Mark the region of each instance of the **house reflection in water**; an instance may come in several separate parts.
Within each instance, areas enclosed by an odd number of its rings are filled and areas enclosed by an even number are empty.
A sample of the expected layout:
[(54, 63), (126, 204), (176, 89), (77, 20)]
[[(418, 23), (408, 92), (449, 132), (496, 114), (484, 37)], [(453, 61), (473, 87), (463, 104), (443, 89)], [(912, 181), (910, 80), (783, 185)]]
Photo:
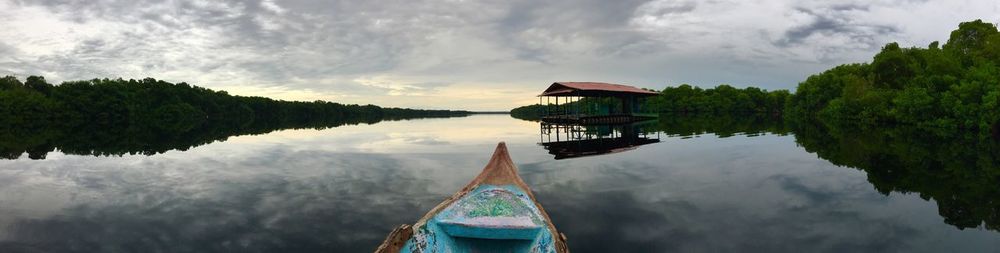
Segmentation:
[(660, 142), (660, 133), (654, 129), (656, 120), (652, 121), (640, 122), (627, 124), (601, 125), (588, 125), (549, 123), (544, 122), (540, 123), (540, 144), (557, 159), (565, 159), (614, 153), (632, 150), (642, 145)]

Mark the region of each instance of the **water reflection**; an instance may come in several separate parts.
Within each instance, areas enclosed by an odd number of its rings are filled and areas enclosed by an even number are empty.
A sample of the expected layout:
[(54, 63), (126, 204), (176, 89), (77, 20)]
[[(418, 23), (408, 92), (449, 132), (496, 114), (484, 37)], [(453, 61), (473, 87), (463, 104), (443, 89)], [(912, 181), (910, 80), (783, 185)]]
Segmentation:
[[(321, 252), (333, 249), (344, 252), (365, 252), (371, 250), (372, 244), (359, 243), (379, 240), (384, 236), (382, 229), (419, 217), (414, 211), (431, 208), (436, 195), (429, 192), (427, 186), (436, 182), (414, 176), (414, 171), (395, 169), (404, 166), (400, 161), (421, 160), (449, 160), (442, 157), (429, 156), (400, 159), (384, 155), (336, 154), (311, 152), (273, 153), (259, 159), (241, 161), (203, 160), (198, 163), (213, 163), (212, 172), (196, 169), (187, 170), (177, 166), (200, 166), (195, 164), (172, 160), (145, 164), (141, 172), (129, 172), (127, 167), (110, 168), (102, 170), (58, 171), (66, 174), (59, 184), (75, 185), (64, 189), (47, 189), (58, 195), (74, 190), (66, 206), (45, 217), (11, 217), (9, 212), (3, 215), (12, 219), (4, 223), (0, 252), (212, 252)], [(26, 182), (40, 177), (16, 177), (14, 187), (5, 187), (5, 202), (11, 202), (9, 191), (24, 190)], [(16, 210), (25, 206), (14, 205), (1, 209), (29, 212), (33, 210)], [(172, 178), (171, 173), (184, 173), (184, 178)], [(441, 163), (441, 167), (453, 167), (455, 164)], [(43, 170), (47, 168), (31, 166), (30, 170)], [(70, 159), (83, 164), (90, 161)]]
[[(558, 160), (539, 143), (539, 124), (492, 115), (461, 118), (397, 121), (320, 130), (304, 129), (234, 137), (182, 151), (169, 151), (154, 155), (93, 156), (50, 152), (45, 160), (17, 159), (0, 161), (0, 252), (371, 252), (396, 224), (411, 223), (478, 174), (497, 141), (506, 140), (523, 176), (575, 252), (772, 252), (989, 251), (1000, 247), (1000, 236), (995, 232), (997, 215), (998, 183), (996, 144), (955, 138), (927, 137), (902, 129), (879, 131), (843, 127), (794, 125), (765, 118), (693, 118), (669, 117), (635, 132), (662, 133), (658, 143), (623, 152)], [(618, 137), (627, 131), (610, 129)], [(594, 128), (592, 134), (610, 133)]]
[(540, 122), (540, 144), (557, 159), (575, 158), (621, 152), (631, 150), (640, 146), (659, 142), (659, 131), (654, 131), (655, 121), (642, 122), (625, 124), (587, 125), (551, 123)]
[(883, 194), (888, 195), (894, 192), (919, 194), (921, 198), (935, 201), (944, 222), (960, 229), (983, 228), (995, 231), (1000, 230), (1000, 186), (1000, 143), (994, 140), (981, 139), (974, 133), (930, 133), (919, 129), (904, 127), (886, 127), (874, 129), (865, 129), (851, 126), (817, 123), (796, 125), (796, 142), (805, 149), (834, 164), (858, 169), (864, 171), (873, 187)]
[[(20, 159), (0, 161), (0, 252), (366, 252), (371, 251), (393, 226), (415, 220), (424, 213), (415, 210), (428, 210), (474, 176), (490, 153), (469, 151), (491, 148), (495, 143), (468, 140), (478, 134), (459, 134), (455, 128), (473, 128), (480, 134), (507, 135), (519, 126), (518, 121), (501, 127), (476, 118), (457, 118), (388, 122), (364, 126), (351, 126), (322, 130), (291, 130), (256, 136), (241, 136), (180, 152), (166, 152), (152, 156), (127, 154), (120, 157), (84, 156), (53, 152), (44, 160)], [(536, 136), (525, 131), (522, 138), (510, 136), (511, 141), (527, 143)], [(441, 143), (453, 143), (441, 148)]]
[(661, 115), (658, 121), (656, 130), (674, 136), (690, 137), (705, 134), (712, 134), (721, 138), (736, 136), (738, 135), (755, 136), (766, 134), (786, 135), (792, 132), (788, 125), (784, 122), (781, 117), (776, 117), (765, 115)]
[(82, 125), (75, 129), (45, 126), (25, 128), (15, 127), (0, 127), (0, 159), (16, 159), (26, 153), (30, 159), (40, 160), (46, 158), (48, 154), (57, 150), (62, 153), (82, 155), (105, 156), (121, 156), (127, 154), (133, 155), (137, 154), (148, 155), (160, 154), (172, 150), (186, 150), (190, 148), (225, 140), (232, 136), (265, 134), (274, 131), (292, 129), (315, 129), (319, 130), (348, 125), (373, 124), (386, 120), (412, 120), (417, 118), (348, 117), (332, 121), (306, 122), (280, 122), (252, 121), (248, 123), (232, 124), (205, 123), (191, 128), (176, 129), (152, 127), (145, 125)]
[(940, 215), (944, 218), (944, 222), (960, 229), (981, 228), (996, 231), (1000, 228), (1000, 186), (1000, 152), (1000, 143), (995, 140), (981, 139), (974, 133), (937, 133), (906, 126), (883, 126), (876, 128), (862, 128), (852, 125), (816, 121), (810, 122), (785, 122), (777, 118), (720, 116), (716, 117), (665, 117), (660, 122), (660, 130), (669, 134), (684, 136), (713, 133), (722, 138), (740, 134), (754, 136), (766, 133), (782, 135), (794, 133), (796, 143), (810, 153), (816, 153), (819, 157), (836, 165), (854, 168), (864, 171), (871, 186), (882, 194), (888, 196), (893, 193), (916, 193), (922, 199), (935, 201)]

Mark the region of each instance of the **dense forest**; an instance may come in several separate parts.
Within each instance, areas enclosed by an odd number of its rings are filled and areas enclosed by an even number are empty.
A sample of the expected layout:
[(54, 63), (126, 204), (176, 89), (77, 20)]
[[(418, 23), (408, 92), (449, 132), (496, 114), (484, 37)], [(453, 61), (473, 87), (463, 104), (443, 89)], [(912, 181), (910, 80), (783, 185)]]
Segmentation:
[(842, 65), (806, 79), (786, 103), (786, 117), (794, 129), (796, 140), (802, 147), (835, 164), (864, 170), (874, 187), (885, 195), (893, 192), (918, 193), (921, 198), (936, 201), (945, 222), (960, 228), (977, 228), (985, 224), (986, 230), (1000, 230), (1000, 188), (995, 187), (1000, 180), (1000, 143), (985, 138), (1000, 135), (1000, 36), (996, 25), (977, 20), (963, 23), (951, 34), (945, 46), (933, 41), (927, 48), (902, 48), (896, 43), (889, 43), (868, 63)]
[(896, 43), (887, 44), (869, 63), (843, 65), (810, 77), (799, 85), (795, 93), (786, 103), (786, 110), (791, 117), (870, 124), (900, 124), (913, 125), (942, 132), (951, 132), (959, 129), (978, 130), (981, 135), (998, 132), (1000, 116), (1000, 33), (995, 25), (978, 20), (960, 24), (958, 29), (952, 32), (947, 43), (942, 46), (933, 41), (927, 48), (902, 48)]
[[(661, 112), (687, 112), (691, 114), (660, 117), (658, 123), (659, 131), (682, 136), (712, 133), (725, 137), (736, 134), (755, 135), (760, 133), (793, 134), (797, 144), (831, 163), (864, 171), (873, 187), (882, 194), (913, 193), (926, 200), (935, 200), (944, 222), (961, 229), (979, 228), (1000, 231), (1000, 188), (996, 187), (1000, 178), (1000, 143), (987, 137), (1000, 135), (1000, 33), (996, 25), (977, 20), (963, 23), (951, 34), (946, 44), (932, 43), (925, 48), (904, 48), (895, 43), (888, 44), (868, 63), (846, 64), (812, 76), (799, 84), (793, 95), (783, 91), (766, 92), (765, 100), (758, 95), (754, 101), (766, 101), (750, 105), (742, 94), (733, 91), (754, 90), (722, 87), (724, 94), (735, 94), (740, 99), (718, 95), (719, 87), (702, 91), (690, 86), (670, 87), (649, 102)], [(717, 114), (727, 112), (781, 112), (783, 118), (763, 117), (758, 114)], [(524, 115), (543, 106), (529, 106), (514, 109)]]
[(542, 113), (546, 109), (544, 105), (538, 104), (523, 106), (512, 109), (510, 112), (511, 117), (519, 119), (533, 121), (537, 121), (541, 119)]
[(14, 76), (0, 77), (0, 156), (10, 159), (16, 158), (26, 151), (31, 158), (40, 159), (57, 147), (64, 152), (72, 154), (117, 155), (128, 153), (160, 153), (174, 149), (184, 149), (241, 134), (258, 134), (287, 128), (327, 128), (347, 124), (370, 123), (381, 121), (425, 117), (444, 117), (469, 115), (467, 111), (425, 110), (387, 108), (371, 105), (348, 105), (324, 101), (306, 102), (274, 100), (270, 98), (234, 96), (222, 91), (216, 91), (183, 83), (175, 84), (150, 78), (141, 80), (101, 79), (65, 82), (59, 85), (48, 84), (43, 77), (30, 76), (23, 83)]
[(662, 90), (659, 95), (648, 100), (649, 107), (657, 112), (666, 113), (691, 113), (724, 114), (736, 113), (740, 114), (749, 113), (780, 114), (784, 107), (784, 103), (790, 93), (786, 90), (769, 91), (754, 87), (739, 89), (725, 84), (706, 89), (685, 84), (677, 87), (668, 87)]
[(264, 121), (276, 124), (301, 124), (306, 125), (317, 122), (336, 122), (346, 118), (364, 118), (375, 119), (466, 115), (466, 111), (422, 110), (378, 107), (374, 105), (348, 105), (323, 101), (307, 102), (274, 100), (262, 97), (231, 96), (224, 91), (216, 91), (183, 83), (175, 84), (150, 78), (141, 80), (99, 79), (84, 81), (70, 81), (57, 85), (48, 84), (43, 77), (35, 76), (28, 77), (24, 83), (11, 76), (0, 78), (0, 123), (7, 125), (28, 125), (32, 124), (61, 125), (97, 124), (106, 125), (147, 125), (169, 131), (183, 131), (208, 122), (240, 125), (255, 121)]
[[(666, 87), (656, 96), (640, 99), (640, 110), (645, 113), (686, 114), (761, 114), (780, 115), (784, 108), (785, 102), (790, 93), (786, 90), (769, 91), (754, 87), (749, 87), (741, 89), (728, 85), (719, 85), (713, 88), (703, 89), (699, 87), (684, 84), (676, 87)], [(584, 98), (576, 101), (560, 105), (564, 108), (584, 108), (583, 113), (592, 113), (594, 109), (603, 107), (620, 108), (622, 103), (616, 98)], [(557, 107), (551, 105), (547, 106), (538, 104), (513, 108), (511, 112), (511, 117), (527, 120), (539, 120), (546, 110), (552, 110)], [(604, 106), (594, 106), (600, 103)]]
[[(760, 113), (781, 114), (788, 118), (807, 121), (819, 120), (871, 125), (901, 124), (917, 126), (938, 133), (965, 130), (978, 131), (980, 136), (1000, 135), (1000, 34), (996, 25), (978, 20), (960, 24), (958, 29), (952, 32), (946, 44), (932, 43), (926, 48), (902, 48), (896, 43), (887, 44), (869, 63), (845, 64), (808, 78), (799, 84), (794, 94), (784, 90), (767, 91), (752, 87), (739, 89), (726, 85), (705, 89), (685, 85), (664, 88), (658, 96), (646, 100), (646, 106), (660, 113), (678, 112), (699, 114), (738, 113)], [(534, 105), (512, 109), (512, 116), (525, 119), (537, 118), (540, 106)]]

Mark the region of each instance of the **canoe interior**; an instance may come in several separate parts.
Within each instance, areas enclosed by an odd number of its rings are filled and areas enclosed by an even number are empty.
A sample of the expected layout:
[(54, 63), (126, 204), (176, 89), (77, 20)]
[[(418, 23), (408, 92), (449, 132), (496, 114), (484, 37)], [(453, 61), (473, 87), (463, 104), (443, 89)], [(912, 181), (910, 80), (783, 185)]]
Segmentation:
[(546, 228), (545, 220), (527, 194), (514, 185), (481, 185), (456, 201), (425, 223), (404, 246), (401, 252), (535, 252), (539, 253), (556, 252), (553, 243), (554, 237)]
[(568, 252), (563, 234), (558, 233), (545, 211), (536, 201), (530, 190), (517, 173), (516, 167), (509, 157), (505, 144), (500, 142), (490, 161), (480, 174), (465, 187), (433, 209), (412, 226), (404, 225), (394, 230), (376, 252), (380, 253), (405, 252), (520, 252), (543, 253), (563, 253)]
[(500, 187), (487, 185), (479, 188), (470, 194), (451, 205), (435, 217), (436, 222), (449, 236), (467, 238), (509, 240), (534, 240), (545, 226), (543, 219), (524, 193), (518, 193), (518, 189), (512, 186)]

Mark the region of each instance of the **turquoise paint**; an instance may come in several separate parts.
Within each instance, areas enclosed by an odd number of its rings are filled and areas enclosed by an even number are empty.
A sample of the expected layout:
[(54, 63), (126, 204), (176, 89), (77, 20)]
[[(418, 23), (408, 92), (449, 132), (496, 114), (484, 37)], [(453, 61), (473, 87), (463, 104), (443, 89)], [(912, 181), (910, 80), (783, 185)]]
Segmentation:
[(548, 253), (555, 252), (552, 235), (547, 227), (546, 222), (537, 207), (524, 191), (513, 185), (484, 185), (479, 186), (427, 221), (424, 226), (419, 227), (411, 239), (406, 242), (401, 252), (517, 252)]
[(454, 237), (481, 239), (514, 240), (531, 240), (536, 238), (541, 230), (541, 227), (525, 228), (489, 228), (473, 227), (439, 222), (438, 224), (447, 235)]

